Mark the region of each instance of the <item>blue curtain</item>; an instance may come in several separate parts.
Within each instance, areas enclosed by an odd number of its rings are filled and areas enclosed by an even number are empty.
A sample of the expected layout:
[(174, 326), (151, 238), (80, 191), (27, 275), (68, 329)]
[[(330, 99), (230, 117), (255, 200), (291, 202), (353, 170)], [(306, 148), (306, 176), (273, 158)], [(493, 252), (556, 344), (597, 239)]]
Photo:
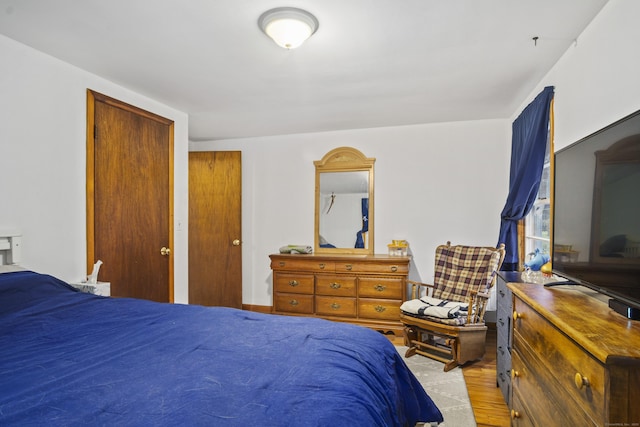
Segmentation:
[(516, 271), (518, 267), (518, 244), (517, 223), (529, 213), (537, 196), (546, 152), (546, 147), (549, 134), (549, 125), (551, 104), (554, 94), (554, 86), (544, 87), (544, 89), (524, 110), (512, 124), (512, 139), (509, 193), (501, 215), (501, 223), (498, 243), (505, 243), (506, 253), (502, 268), (506, 271)]
[(355, 248), (364, 248), (364, 233), (368, 232), (368, 220), (369, 202), (369, 198), (362, 198), (361, 201), (362, 223), (362, 229), (359, 231), (357, 233)]

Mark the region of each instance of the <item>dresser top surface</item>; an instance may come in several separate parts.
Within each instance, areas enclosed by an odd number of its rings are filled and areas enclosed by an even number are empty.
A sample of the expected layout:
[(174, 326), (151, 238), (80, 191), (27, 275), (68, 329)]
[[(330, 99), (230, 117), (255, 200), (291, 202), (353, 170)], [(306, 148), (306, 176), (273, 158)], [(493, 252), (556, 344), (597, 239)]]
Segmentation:
[(411, 257), (407, 256), (390, 256), (385, 254), (363, 255), (341, 254), (283, 254), (280, 253), (268, 255), (272, 259), (280, 258), (293, 259), (298, 259), (302, 260), (306, 259), (316, 261), (344, 261), (349, 260), (354, 261), (377, 262), (393, 262), (402, 263), (411, 261)]
[(549, 321), (600, 361), (606, 363), (618, 358), (631, 358), (640, 364), (640, 321), (629, 320), (609, 308), (606, 299), (604, 300), (595, 292), (581, 286), (561, 286), (549, 288), (539, 284), (523, 283), (509, 283), (509, 287), (516, 296), (529, 305)]

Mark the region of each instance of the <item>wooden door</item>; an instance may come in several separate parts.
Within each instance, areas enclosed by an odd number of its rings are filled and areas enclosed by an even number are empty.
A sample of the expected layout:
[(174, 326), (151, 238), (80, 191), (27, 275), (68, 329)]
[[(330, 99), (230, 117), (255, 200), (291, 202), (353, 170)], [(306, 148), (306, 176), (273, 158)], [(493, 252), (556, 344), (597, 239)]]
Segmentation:
[(242, 258), (241, 235), (241, 151), (222, 151), (218, 152), (189, 152), (189, 303), (212, 306), (242, 307)]
[(173, 241), (172, 222), (173, 214), (173, 121), (164, 118), (89, 90), (87, 106), (87, 212), (88, 271), (91, 271), (93, 263), (98, 259), (103, 261), (98, 280), (111, 282), (111, 296), (143, 298), (163, 302), (173, 302), (173, 258), (170, 251)]

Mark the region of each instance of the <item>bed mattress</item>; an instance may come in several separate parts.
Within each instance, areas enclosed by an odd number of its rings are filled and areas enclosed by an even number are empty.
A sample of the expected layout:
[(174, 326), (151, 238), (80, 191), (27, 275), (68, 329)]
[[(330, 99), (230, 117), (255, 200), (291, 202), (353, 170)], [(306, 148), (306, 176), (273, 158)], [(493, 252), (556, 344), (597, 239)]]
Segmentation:
[(103, 297), (80, 292), (54, 277), (29, 271), (0, 273), (0, 425), (75, 425), (312, 426), (414, 426), (416, 422), (441, 422), (442, 415), (387, 338), (367, 328), (317, 319), (263, 314), (228, 308), (159, 303), (136, 299)]

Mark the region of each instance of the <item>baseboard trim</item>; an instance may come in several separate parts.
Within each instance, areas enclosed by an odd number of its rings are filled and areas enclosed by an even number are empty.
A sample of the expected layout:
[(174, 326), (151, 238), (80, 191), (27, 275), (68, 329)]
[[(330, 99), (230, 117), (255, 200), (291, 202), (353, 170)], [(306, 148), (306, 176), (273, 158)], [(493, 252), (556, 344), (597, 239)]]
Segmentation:
[(251, 304), (243, 304), (242, 307), (243, 310), (256, 312), (268, 314), (272, 314), (273, 311), (271, 306), (253, 305)]

